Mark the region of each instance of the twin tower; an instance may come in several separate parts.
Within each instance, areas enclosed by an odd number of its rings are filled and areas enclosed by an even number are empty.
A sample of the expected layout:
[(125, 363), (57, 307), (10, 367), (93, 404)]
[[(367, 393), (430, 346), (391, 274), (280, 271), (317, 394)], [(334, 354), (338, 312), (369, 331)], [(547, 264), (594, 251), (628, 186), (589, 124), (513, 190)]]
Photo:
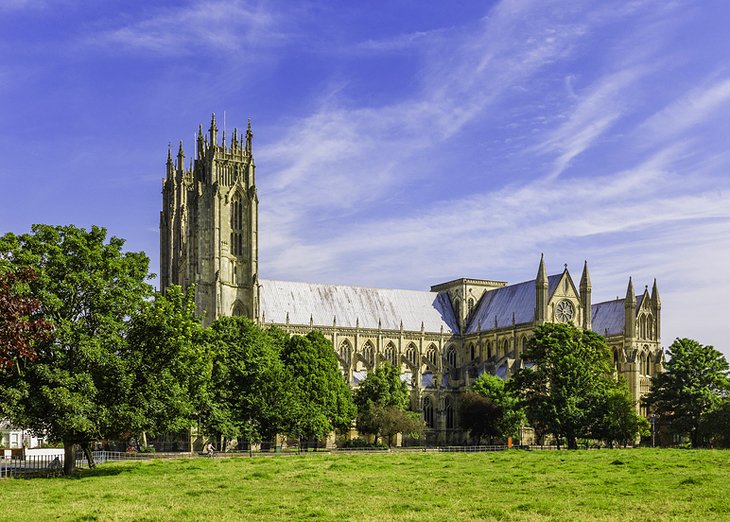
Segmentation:
[(205, 311), (204, 321), (207, 325), (221, 315), (238, 315), (253, 318), (258, 317), (258, 200), (255, 181), (255, 165), (252, 152), (252, 134), (250, 122), (244, 135), (235, 128), (228, 144), (224, 130), (219, 144), (217, 122), (213, 113), (207, 135), (200, 124), (196, 139), (195, 154), (186, 167), (182, 140), (175, 161), (169, 148), (162, 191), (163, 203), (160, 218), (161, 271), (160, 278), (162, 292), (170, 285), (186, 286), (196, 284), (196, 302), (198, 310)]

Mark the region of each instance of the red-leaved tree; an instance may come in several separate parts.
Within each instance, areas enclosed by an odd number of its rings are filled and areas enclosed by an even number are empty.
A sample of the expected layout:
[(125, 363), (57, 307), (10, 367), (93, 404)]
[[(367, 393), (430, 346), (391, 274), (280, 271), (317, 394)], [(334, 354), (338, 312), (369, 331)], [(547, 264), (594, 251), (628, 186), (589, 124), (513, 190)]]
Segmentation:
[(35, 278), (35, 272), (31, 269), (20, 269), (15, 271), (0, 272), (0, 369), (17, 366), (19, 372), (22, 361), (32, 361), (37, 357), (35, 349), (36, 344), (44, 341), (50, 336), (52, 325), (41, 316), (41, 302), (29, 295), (24, 291)]

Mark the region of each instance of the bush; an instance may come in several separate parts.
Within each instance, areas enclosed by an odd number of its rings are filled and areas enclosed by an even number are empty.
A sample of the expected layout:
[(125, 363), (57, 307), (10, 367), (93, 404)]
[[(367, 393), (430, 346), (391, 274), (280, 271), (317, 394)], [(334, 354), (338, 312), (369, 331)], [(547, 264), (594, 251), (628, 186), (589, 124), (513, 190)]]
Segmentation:
[(359, 438), (347, 440), (338, 446), (342, 449), (388, 449), (387, 445), (383, 443), (370, 443), (364, 440)]

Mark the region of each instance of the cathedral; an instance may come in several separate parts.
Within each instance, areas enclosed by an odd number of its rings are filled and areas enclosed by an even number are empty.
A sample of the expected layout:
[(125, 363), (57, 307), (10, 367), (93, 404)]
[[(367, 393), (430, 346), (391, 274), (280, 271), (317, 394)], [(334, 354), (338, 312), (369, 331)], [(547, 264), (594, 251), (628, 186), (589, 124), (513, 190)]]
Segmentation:
[(247, 316), (262, 326), (276, 325), (294, 334), (305, 334), (314, 329), (322, 332), (333, 343), (344, 377), (353, 388), (384, 360), (400, 368), (402, 378), (411, 387), (411, 407), (423, 413), (429, 442), (444, 444), (464, 442), (464, 434), (458, 425), (457, 407), (460, 395), (482, 371), (507, 378), (524, 364), (521, 356), (534, 327), (547, 322), (568, 322), (603, 335), (611, 348), (616, 374), (623, 376), (636, 400), (648, 393), (651, 376), (662, 370), (663, 354), (660, 343), (660, 301), (656, 281), (637, 295), (630, 277), (624, 298), (592, 304), (592, 286), (586, 262), (577, 287), (567, 267), (550, 275), (541, 256), (534, 279), (514, 284), (502, 281), (462, 278), (433, 285), (428, 291), (385, 289), (260, 279), (258, 265), (258, 202), (250, 120), (245, 134), (234, 130), (227, 144), (224, 130), (220, 140), (214, 114), (207, 133), (199, 125), (194, 158), (186, 167), (182, 141), (175, 161), (168, 149), (160, 225), (160, 279), (163, 292), (169, 285), (196, 285), (196, 304), (207, 325), (221, 315)]

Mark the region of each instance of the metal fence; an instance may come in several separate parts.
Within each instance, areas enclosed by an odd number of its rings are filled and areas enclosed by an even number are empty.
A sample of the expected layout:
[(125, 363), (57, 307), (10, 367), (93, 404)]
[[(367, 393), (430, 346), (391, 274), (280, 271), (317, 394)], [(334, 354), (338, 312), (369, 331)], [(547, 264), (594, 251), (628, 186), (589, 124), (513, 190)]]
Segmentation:
[[(0, 458), (0, 478), (26, 478), (59, 476), (63, 474), (64, 460), (64, 455), (27, 455), (20, 457), (15, 457), (8, 459)], [(108, 451), (94, 451), (92, 454), (97, 465), (112, 461), (131, 460), (144, 460), (156, 457), (154, 454), (114, 452)], [(82, 452), (77, 452), (75, 467), (80, 468), (88, 468), (88, 461)]]
[[(0, 458), (0, 479), (12, 477), (17, 478), (50, 477), (63, 475), (64, 455), (55, 456), (51, 455), (27, 455), (8, 459)], [(385, 448), (349, 448), (335, 449), (335, 451), (345, 453), (350, 452), (354, 453), (413, 452), (490, 452), (507, 450), (508, 446), (500, 445), (491, 445), (487, 446), (417, 446)], [(135, 453), (108, 451), (93, 451), (93, 455), (95, 464), (103, 464), (109, 462), (132, 460), (144, 460), (166, 458), (174, 459), (195, 457), (197, 454), (185, 453)], [(279, 452), (257, 450), (250, 452), (217, 453), (216, 456), (255, 455), (271, 455)], [(557, 450), (557, 446), (535, 446), (515, 446), (514, 449), (531, 450)], [(88, 462), (82, 452), (77, 452), (76, 468), (88, 468)], [(320, 448), (317, 452), (331, 452), (331, 449)], [(286, 453), (297, 451), (291, 447)]]

